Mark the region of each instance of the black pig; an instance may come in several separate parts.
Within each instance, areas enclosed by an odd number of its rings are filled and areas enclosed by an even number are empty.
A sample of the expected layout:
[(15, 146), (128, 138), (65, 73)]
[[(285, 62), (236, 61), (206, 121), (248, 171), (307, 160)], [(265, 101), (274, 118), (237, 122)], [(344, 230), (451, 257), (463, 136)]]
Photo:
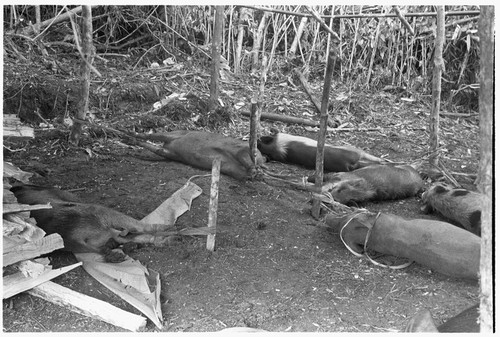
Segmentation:
[[(349, 172), (343, 172), (327, 174), (324, 179), (323, 190), (330, 192), (333, 198), (337, 201), (344, 204), (350, 204), (356, 202), (363, 202), (373, 200), (377, 200), (400, 199), (415, 196), (423, 187), (423, 182), (418, 172), (412, 167), (408, 165), (372, 165)], [(314, 177), (309, 177), (309, 181), (314, 182)]]
[(453, 188), (441, 183), (436, 183), (430, 187), (427, 191), (423, 193), (422, 198), (424, 205), (422, 211), (427, 212), (436, 211), (446, 218), (459, 224), (469, 231), (479, 236), (481, 235), (481, 213), (482, 203), (486, 201), (486, 196), (480, 193), (469, 191), (469, 190)]

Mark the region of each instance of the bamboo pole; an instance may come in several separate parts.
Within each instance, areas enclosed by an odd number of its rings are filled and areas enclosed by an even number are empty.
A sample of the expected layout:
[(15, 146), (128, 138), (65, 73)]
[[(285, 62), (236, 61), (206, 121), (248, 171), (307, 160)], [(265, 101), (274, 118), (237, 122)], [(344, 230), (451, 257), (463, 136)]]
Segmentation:
[(380, 34), (380, 28), (383, 22), (383, 19), (379, 20), (378, 20), (375, 37), (373, 42), (372, 43), (371, 54), (368, 71), (366, 78), (365, 86), (368, 87), (370, 82), (371, 76), (373, 69), (373, 65), (375, 58), (375, 56), (378, 51), (378, 45)]
[(414, 31), (406, 19), (405, 19), (400, 10), (397, 6), (394, 5), (393, 8), (395, 13), (400, 20), (407, 29), (410, 34), (410, 35), (414, 35)]
[(310, 6), (306, 6), (306, 9), (310, 12), (312, 16), (326, 31), (330, 33), (330, 34), (336, 41), (340, 41), (340, 37), (329, 27), (326, 24), (322, 19), (318, 13), (311, 7)]
[[(246, 5), (242, 5), (241, 7), (250, 8), (256, 10), (278, 13), (303, 17), (313, 17), (311, 14), (294, 12), (277, 9), (266, 7), (261, 7)], [(334, 18), (344, 18), (348, 19), (353, 18), (366, 18), (397, 17), (397, 14), (386, 13), (384, 14), (363, 14), (353, 14), (335, 15)], [(445, 16), (458, 16), (475, 15), (479, 15), (481, 11), (472, 10), (468, 11), (452, 11), (445, 13)], [(437, 12), (421, 12), (417, 13), (406, 13), (403, 17), (422, 17), (437, 16)], [(323, 18), (328, 17), (328, 15), (319, 15)]]
[(302, 36), (302, 34), (306, 25), (308, 19), (307, 16), (303, 16), (301, 20), (299, 26), (296, 31), (296, 34), (290, 48), (290, 53), (294, 55), (296, 52), (297, 48), (299, 44), (299, 41)]

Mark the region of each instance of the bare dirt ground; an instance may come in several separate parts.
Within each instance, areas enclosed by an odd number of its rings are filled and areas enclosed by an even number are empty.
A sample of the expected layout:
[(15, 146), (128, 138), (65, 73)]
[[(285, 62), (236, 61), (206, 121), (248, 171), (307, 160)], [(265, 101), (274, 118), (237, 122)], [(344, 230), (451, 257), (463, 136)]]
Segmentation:
[[(333, 232), (310, 216), (310, 194), (281, 184), (267, 184), (261, 181), (241, 182), (222, 175), (219, 196), (216, 251), (210, 254), (205, 248), (205, 238), (185, 237), (177, 245), (159, 248), (145, 246), (130, 254), (149, 268), (160, 273), (162, 288), (163, 331), (215, 331), (234, 326), (246, 326), (273, 331), (312, 332), (399, 332), (419, 309), (429, 308), (438, 323), (477, 302), (479, 290), (478, 283), (446, 277), (415, 263), (403, 270), (392, 270), (373, 265), (366, 259), (352, 255)], [(176, 162), (141, 160), (132, 155), (145, 152), (122, 145), (116, 137), (87, 132), (78, 148), (67, 145), (67, 131), (45, 131), (37, 127), (36, 139), (24, 144), (24, 151), (4, 151), (4, 158), (24, 170), (40, 173), (32, 182), (71, 190), (77, 189), (76, 194), (88, 202), (102, 204), (137, 218), (147, 215), (179, 188), (192, 176), (208, 173)], [(374, 155), (410, 162), (426, 155), (428, 112), (426, 101), (405, 102), (389, 94), (368, 95), (357, 98), (349, 112), (342, 110), (333, 118), (352, 127), (379, 128), (379, 131), (333, 132), (328, 135), (328, 143), (357, 145)], [(3, 302), (3, 332), (94, 332), (123, 331), (117, 327), (70, 312), (58, 306), (26, 294), (20, 294)], [(479, 159), (477, 118), (444, 117), (441, 122), (442, 132), (441, 142), (445, 152), (442, 162), (450, 171), (471, 174), (476, 173)], [(136, 310), (103, 287), (80, 267), (55, 279), (57, 283), (77, 291), (109, 302), (123, 309), (140, 314)], [(266, 93), (266, 111), (301, 114), (305, 106), (311, 111), (307, 98), (298, 88), (272, 85)], [(178, 227), (207, 226), (210, 177), (193, 179), (203, 190), (202, 195), (194, 200), (191, 210), (177, 220)], [(421, 200), (416, 197), (400, 201), (370, 203), (362, 205), (370, 210), (387, 212), (410, 218), (436, 218), (420, 212)], [(135, 125), (136, 129), (160, 131), (164, 127), (157, 122), (163, 117), (144, 114), (126, 115), (131, 111), (125, 103), (106, 119), (121, 117), (121, 125)], [(234, 113), (231, 122), (210, 130), (237, 137), (248, 136), (248, 120)], [(244, 99), (247, 82), (234, 80), (232, 84), (222, 83), (222, 91), (235, 90), (234, 99), (222, 96), (232, 104)], [(263, 122), (264, 132), (273, 126), (285, 132), (314, 137), (315, 133), (299, 126)], [(301, 176), (312, 172), (291, 165), (268, 163), (273, 171)], [(53, 265), (59, 267), (77, 261), (70, 253), (57, 252), (50, 255)], [(461, 176), (458, 180), (466, 187), (472, 188), (472, 179)], [(147, 331), (159, 330), (148, 321)], [(169, 124), (165, 129), (174, 130), (178, 125)], [(153, 127), (144, 127), (153, 121)]]

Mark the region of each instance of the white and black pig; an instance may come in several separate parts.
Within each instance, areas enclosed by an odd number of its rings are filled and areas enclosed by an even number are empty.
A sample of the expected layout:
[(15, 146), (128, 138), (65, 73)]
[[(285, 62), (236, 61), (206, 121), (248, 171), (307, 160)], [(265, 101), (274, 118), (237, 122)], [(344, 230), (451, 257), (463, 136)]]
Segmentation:
[[(349, 172), (342, 172), (326, 174), (324, 178), (323, 190), (330, 192), (335, 201), (345, 204), (353, 204), (351, 203), (380, 200), (402, 199), (417, 195), (423, 188), (423, 181), (417, 171), (411, 165), (372, 165)], [(309, 177), (309, 182), (314, 182), (314, 177)]]
[(467, 230), (479, 236), (481, 235), (481, 210), (482, 204), (485, 200), (486, 196), (480, 193), (474, 192), (464, 189), (454, 188), (441, 183), (436, 183), (430, 187), (427, 191), (423, 193), (422, 198), (424, 205), (421, 210), (427, 213), (435, 211), (444, 217), (457, 223)]
[[(258, 148), (261, 153), (276, 161), (300, 165), (310, 169), (314, 169), (316, 164), (317, 141), (309, 138), (282, 133), (275, 133), (275, 134), (261, 137), (258, 142)], [(333, 146), (325, 143), (324, 152), (324, 171), (329, 172), (344, 172), (353, 170), (370, 165), (387, 163), (387, 161), (369, 154), (362, 150), (351, 146)]]

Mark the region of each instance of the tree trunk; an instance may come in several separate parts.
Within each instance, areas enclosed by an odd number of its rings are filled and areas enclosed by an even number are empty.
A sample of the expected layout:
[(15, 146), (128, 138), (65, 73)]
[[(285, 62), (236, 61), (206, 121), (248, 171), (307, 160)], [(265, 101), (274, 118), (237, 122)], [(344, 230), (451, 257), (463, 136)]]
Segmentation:
[(212, 71), (210, 89), (209, 111), (214, 111), (217, 105), (219, 86), (220, 55), (222, 36), (223, 18), (223, 14), (224, 6), (216, 6), (214, 28), (213, 42), (212, 49)]
[(480, 285), (481, 289), (480, 314), (480, 329), (481, 333), (493, 333), (493, 267), (492, 252), (493, 248), (492, 231), (492, 131), (493, 101), (493, 80), (494, 68), (493, 64), (494, 48), (494, 6), (481, 6), (481, 14), (479, 23), (480, 45), (481, 49), (480, 56), (480, 90), (479, 94), (480, 142), (481, 155), (477, 182), (479, 190), (488, 197), (488, 202), (483, 205), (482, 211), (481, 238)]
[[(258, 63), (258, 56), (261, 45), (263, 40), (264, 34), (264, 28), (266, 24), (268, 17), (272, 14), (269, 12), (265, 12), (261, 20), (256, 34), (254, 37), (254, 43), (252, 51), (253, 58), (252, 65), (252, 73), (254, 73), (257, 69)], [(262, 46), (263, 51), (265, 46)]]
[(245, 7), (241, 7), (240, 9), (238, 27), (238, 32), (236, 49), (236, 53), (234, 63), (234, 70), (237, 75), (241, 72), (241, 59), (243, 39), (245, 31), (244, 27), (246, 22), (247, 22), (247, 10)]
[(442, 55), (445, 36), (445, 19), (444, 6), (437, 6), (437, 28), (435, 45), (433, 77), (432, 100), (432, 105), (431, 109), (429, 130), (430, 132), (430, 151), (432, 154), (429, 159), (430, 164), (436, 166), (438, 165), (438, 161), (437, 150), (439, 146), (439, 116), (441, 92), (441, 75), (444, 68), (444, 63)]
[(91, 6), (83, 6), (82, 15), (81, 34), (82, 56), (83, 57), (82, 64), (82, 84), (81, 95), (75, 120), (74, 121), (69, 138), (69, 142), (75, 145), (78, 145), (82, 131), (82, 124), (77, 120), (85, 120), (88, 108), (90, 85), (90, 80), (91, 66), (94, 56), (94, 48), (92, 42), (92, 19)]

